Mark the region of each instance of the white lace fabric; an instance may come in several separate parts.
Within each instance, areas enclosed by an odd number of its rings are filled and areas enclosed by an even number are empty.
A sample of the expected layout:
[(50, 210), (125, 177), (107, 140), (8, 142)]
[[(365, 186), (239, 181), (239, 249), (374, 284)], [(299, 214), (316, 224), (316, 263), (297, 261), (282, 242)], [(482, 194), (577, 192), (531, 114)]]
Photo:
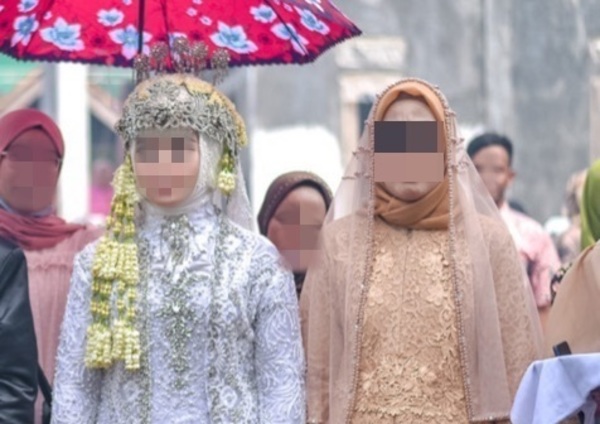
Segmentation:
[(140, 263), (139, 320), (144, 354), (140, 371), (125, 371), (121, 363), (105, 372), (84, 368), (86, 328), (90, 322), (91, 267), (96, 244), (89, 245), (76, 259), (58, 354), (52, 423), (58, 424), (217, 423), (303, 423), (305, 411), (303, 374), (304, 368), (296, 297), (292, 275), (281, 266), (275, 248), (263, 238), (234, 224), (208, 202), (201, 209), (185, 215), (165, 217), (147, 216), (138, 233)]

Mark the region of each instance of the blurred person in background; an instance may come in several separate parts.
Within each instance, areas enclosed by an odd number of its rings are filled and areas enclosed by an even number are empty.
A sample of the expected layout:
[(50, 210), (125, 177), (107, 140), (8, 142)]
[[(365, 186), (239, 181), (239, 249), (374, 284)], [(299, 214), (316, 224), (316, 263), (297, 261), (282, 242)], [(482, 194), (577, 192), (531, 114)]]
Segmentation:
[(34, 405), (38, 389), (37, 370), (37, 351), (34, 327), (28, 293), (27, 266), (25, 256), (20, 248), (4, 239), (0, 238), (0, 423), (13, 424), (30, 424), (34, 422)]
[[(569, 221), (569, 228), (559, 236), (557, 242), (557, 249), (562, 263), (567, 264), (573, 261), (579, 254), (581, 250), (581, 206), (583, 194), (583, 190), (587, 174), (587, 169), (573, 174), (568, 181), (566, 189), (565, 204), (563, 208), (563, 215), (567, 217)], [(599, 174), (596, 178), (600, 178)]]
[(301, 172), (297, 171), (284, 174), (275, 179), (269, 187), (266, 194), (258, 216), (258, 222), (260, 233), (268, 238), (276, 246), (283, 258), (286, 265), (293, 272), (298, 296), (300, 295), (305, 277), (313, 252), (317, 247), (317, 238), (327, 212), (332, 200), (332, 193), (327, 184), (318, 176), (309, 172)]
[(586, 177), (583, 189), (583, 194), (581, 200), (581, 240), (580, 244), (582, 251), (593, 245), (600, 239), (600, 160), (597, 160), (589, 169)]
[(553, 241), (540, 224), (526, 215), (511, 208), (506, 199), (506, 193), (516, 175), (512, 168), (513, 152), (512, 142), (505, 136), (494, 133), (485, 133), (471, 140), (468, 146), (467, 151), (495, 203), (515, 242), (530, 281), (542, 323), (544, 326), (552, 299), (551, 290), (551, 279), (560, 266), (560, 262)]
[[(61, 132), (51, 118), (37, 110), (24, 109), (8, 113), (0, 118), (0, 238), (13, 242), (23, 250), (27, 260), (30, 302), (34, 321), (40, 365), (48, 380), (52, 383), (60, 329), (66, 305), (70, 279), (75, 255), (86, 245), (100, 236), (101, 230), (66, 222), (57, 216), (54, 204), (56, 191), (65, 149)], [(35, 423), (41, 422), (41, 395), (36, 406)]]
[[(598, 243), (600, 239), (600, 159), (587, 170), (577, 173), (570, 179), (568, 187), (567, 210), (574, 224), (580, 224), (579, 232), (574, 225), (563, 235), (568, 243), (569, 255), (568, 260), (554, 277), (552, 287), (554, 299), (549, 316), (546, 334), (546, 349), (549, 355), (554, 346), (567, 341), (572, 354), (600, 353), (600, 317), (598, 313), (600, 306), (600, 247)], [(600, 403), (596, 410), (596, 422), (600, 422)], [(600, 391), (596, 391), (591, 395), (600, 399)]]
[[(586, 247), (565, 272), (561, 279), (548, 319), (548, 324), (545, 335), (547, 356), (553, 356), (553, 346), (566, 342), (572, 354), (585, 354), (600, 353), (600, 243), (597, 242)], [(600, 404), (598, 404), (595, 417), (596, 422), (600, 421)], [(600, 398), (600, 391), (596, 390), (592, 395), (596, 401)], [(590, 170), (589, 178), (595, 167), (597, 172), (598, 161)], [(586, 189), (591, 186), (586, 183)], [(584, 189), (584, 199), (586, 194)]]
[(558, 288), (566, 272), (570, 267), (581, 251), (581, 206), (583, 194), (583, 190), (588, 170), (586, 169), (573, 174), (569, 179), (566, 189), (565, 203), (562, 210), (565, 228), (555, 236), (555, 242), (562, 266), (554, 275), (551, 282), (551, 287), (553, 302)]
[(571, 192), (567, 204), (568, 210), (579, 212), (573, 220), (573, 224), (579, 224), (579, 228), (572, 226), (563, 236), (566, 245), (569, 249), (569, 261), (563, 263), (563, 267), (556, 274), (553, 279), (552, 284), (553, 295), (555, 295), (567, 272), (580, 251), (583, 252), (600, 240), (600, 160), (598, 160), (586, 171), (582, 171), (571, 178), (570, 183)]

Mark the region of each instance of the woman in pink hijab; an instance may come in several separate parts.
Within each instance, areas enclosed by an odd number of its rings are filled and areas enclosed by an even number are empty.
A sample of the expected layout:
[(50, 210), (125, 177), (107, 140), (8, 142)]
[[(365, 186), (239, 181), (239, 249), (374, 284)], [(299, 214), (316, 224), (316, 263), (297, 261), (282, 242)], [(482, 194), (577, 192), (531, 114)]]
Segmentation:
[[(22, 248), (27, 259), (31, 308), (34, 320), (40, 365), (52, 384), (59, 332), (65, 308), (74, 257), (83, 247), (100, 236), (101, 230), (68, 223), (56, 215), (54, 201), (64, 153), (64, 145), (61, 132), (51, 118), (36, 110), (23, 109), (9, 113), (0, 118), (0, 238), (10, 240)], [(41, 421), (41, 398), (40, 394), (36, 414), (36, 424)]]

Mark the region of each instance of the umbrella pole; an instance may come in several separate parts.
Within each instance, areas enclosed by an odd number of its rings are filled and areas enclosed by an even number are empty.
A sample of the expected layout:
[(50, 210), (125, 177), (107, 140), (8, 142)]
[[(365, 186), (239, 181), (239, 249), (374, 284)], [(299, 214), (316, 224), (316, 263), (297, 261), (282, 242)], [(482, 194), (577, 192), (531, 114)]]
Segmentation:
[(47, 63), (42, 65), (43, 67), (43, 93), (40, 98), (40, 109), (56, 121), (57, 119), (57, 65), (55, 64)]
[(145, 0), (139, 0), (138, 13), (138, 54), (142, 55), (143, 51), (143, 37), (145, 21)]

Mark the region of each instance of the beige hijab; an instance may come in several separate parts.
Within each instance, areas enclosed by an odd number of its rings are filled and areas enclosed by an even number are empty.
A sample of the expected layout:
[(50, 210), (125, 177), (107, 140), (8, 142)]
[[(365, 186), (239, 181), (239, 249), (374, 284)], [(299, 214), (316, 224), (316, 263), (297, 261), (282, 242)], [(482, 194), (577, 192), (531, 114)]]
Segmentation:
[(549, 356), (553, 356), (552, 347), (563, 342), (567, 342), (571, 349), (572, 353), (593, 353), (600, 352), (600, 244), (596, 243), (583, 251), (563, 278), (549, 315), (546, 338), (546, 352)]

